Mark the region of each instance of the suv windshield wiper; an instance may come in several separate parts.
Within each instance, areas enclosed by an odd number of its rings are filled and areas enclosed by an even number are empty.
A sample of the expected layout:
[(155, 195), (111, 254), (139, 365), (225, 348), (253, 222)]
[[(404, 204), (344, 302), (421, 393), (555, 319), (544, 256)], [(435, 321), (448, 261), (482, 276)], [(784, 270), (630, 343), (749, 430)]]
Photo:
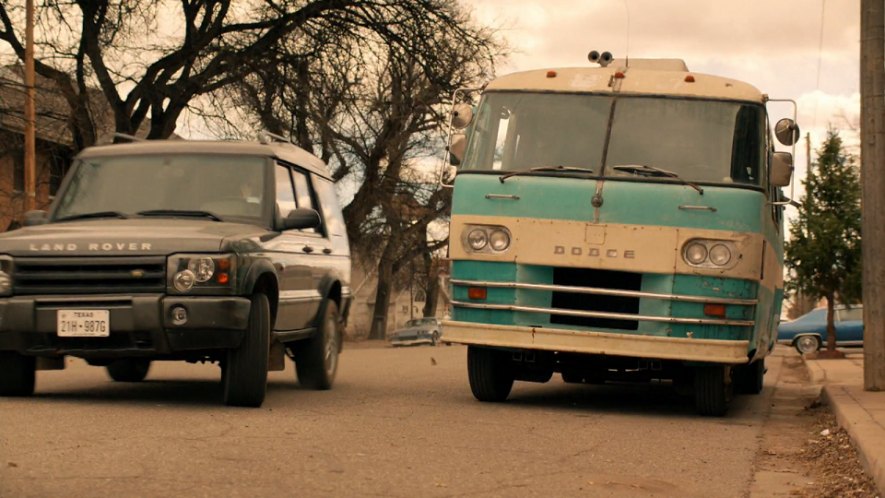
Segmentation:
[(126, 219), (129, 217), (125, 214), (117, 211), (100, 211), (98, 212), (84, 213), (71, 215), (56, 219), (55, 221), (68, 221), (80, 219), (99, 218), (115, 218)]
[(647, 177), (663, 177), (672, 178), (678, 180), (682, 183), (698, 191), (700, 195), (703, 195), (703, 189), (698, 185), (692, 182), (683, 179), (677, 174), (667, 170), (645, 165), (620, 165), (616, 166), (613, 166), (612, 169)]
[(222, 221), (221, 218), (211, 212), (198, 210), (185, 210), (163, 209), (158, 209), (156, 210), (148, 210), (135, 213), (141, 216), (156, 216), (161, 217), (166, 216), (173, 217), (177, 216), (192, 217), (199, 217), (212, 219), (214, 221)]
[(502, 184), (507, 178), (539, 172), (568, 172), (593, 173), (593, 169), (568, 166), (559, 166), (550, 166), (534, 167), (527, 170), (516, 171), (502, 175), (498, 178)]

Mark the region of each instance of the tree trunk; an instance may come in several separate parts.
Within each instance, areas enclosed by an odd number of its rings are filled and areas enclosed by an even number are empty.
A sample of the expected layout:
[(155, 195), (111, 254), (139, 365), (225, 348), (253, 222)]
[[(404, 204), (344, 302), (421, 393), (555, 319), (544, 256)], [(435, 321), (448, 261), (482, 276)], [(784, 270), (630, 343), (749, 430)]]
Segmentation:
[(439, 296), (439, 282), (438, 265), (434, 264), (434, 261), (430, 253), (425, 252), (423, 256), (425, 274), (426, 276), (425, 289), (425, 300), (423, 312), (423, 317), (435, 317)]
[(831, 296), (826, 296), (827, 304), (827, 334), (826, 343), (827, 351), (834, 352), (836, 347), (836, 332), (834, 322), (834, 315), (835, 297), (830, 295)]
[(378, 267), (378, 281), (372, 317), (373, 317), (369, 335), (369, 339), (385, 339), (387, 332), (387, 326), (389, 307), (391, 297), (393, 280), (393, 273), (392, 264), (389, 259), (382, 256), (381, 260)]

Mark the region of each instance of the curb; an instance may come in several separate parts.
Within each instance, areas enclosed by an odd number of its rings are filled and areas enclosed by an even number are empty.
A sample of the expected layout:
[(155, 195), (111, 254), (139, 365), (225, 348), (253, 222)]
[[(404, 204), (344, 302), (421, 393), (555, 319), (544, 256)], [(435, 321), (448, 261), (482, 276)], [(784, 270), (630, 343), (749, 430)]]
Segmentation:
[(873, 417), (870, 413), (850, 391), (849, 386), (842, 384), (828, 384), (826, 372), (818, 363), (807, 361), (803, 355), (802, 359), (811, 377), (812, 382), (821, 385), (820, 401), (830, 407), (839, 426), (845, 429), (858, 453), (861, 462), (865, 470), (875, 483), (880, 495), (885, 487), (885, 442), (885, 429)]

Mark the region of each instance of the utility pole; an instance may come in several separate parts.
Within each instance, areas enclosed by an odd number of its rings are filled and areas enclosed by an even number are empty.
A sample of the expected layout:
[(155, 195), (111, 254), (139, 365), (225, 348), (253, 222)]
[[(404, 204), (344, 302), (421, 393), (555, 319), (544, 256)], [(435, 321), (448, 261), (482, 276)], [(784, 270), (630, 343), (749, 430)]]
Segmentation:
[(860, 59), (861, 103), (861, 170), (862, 192), (862, 218), (864, 354), (864, 389), (870, 391), (885, 391), (885, 252), (882, 247), (885, 242), (885, 0), (861, 0), (861, 55)]
[(34, 69), (34, 0), (26, 0), (26, 40), (24, 65), (25, 101), (24, 158), (25, 204), (25, 211), (36, 209), (36, 115), (35, 102), (36, 85)]

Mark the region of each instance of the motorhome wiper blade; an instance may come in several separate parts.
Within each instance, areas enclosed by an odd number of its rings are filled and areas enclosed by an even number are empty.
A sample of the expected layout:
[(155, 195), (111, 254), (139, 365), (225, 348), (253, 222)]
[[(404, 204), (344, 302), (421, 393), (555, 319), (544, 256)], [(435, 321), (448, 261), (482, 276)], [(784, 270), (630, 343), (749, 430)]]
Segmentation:
[(575, 167), (569, 166), (543, 166), (541, 167), (536, 167), (526, 170), (510, 172), (499, 177), (500, 182), (503, 183), (507, 178), (539, 172), (576, 172), (593, 174), (593, 170), (588, 168)]
[(125, 214), (117, 211), (100, 211), (98, 212), (85, 213), (70, 215), (56, 219), (55, 221), (68, 221), (81, 219), (100, 218), (115, 218), (126, 219), (129, 217)]
[(161, 217), (165, 216), (174, 217), (178, 216), (191, 217), (198, 217), (209, 218), (215, 221), (222, 221), (221, 218), (211, 212), (198, 210), (185, 210), (163, 209), (159, 209), (155, 210), (147, 210), (136, 213), (141, 216), (156, 216)]
[(678, 180), (682, 183), (693, 188), (698, 191), (700, 195), (703, 195), (703, 189), (698, 185), (692, 182), (683, 179), (676, 173), (656, 167), (644, 165), (618, 165), (611, 168), (615, 170), (626, 172), (648, 177), (663, 177), (672, 178)]

